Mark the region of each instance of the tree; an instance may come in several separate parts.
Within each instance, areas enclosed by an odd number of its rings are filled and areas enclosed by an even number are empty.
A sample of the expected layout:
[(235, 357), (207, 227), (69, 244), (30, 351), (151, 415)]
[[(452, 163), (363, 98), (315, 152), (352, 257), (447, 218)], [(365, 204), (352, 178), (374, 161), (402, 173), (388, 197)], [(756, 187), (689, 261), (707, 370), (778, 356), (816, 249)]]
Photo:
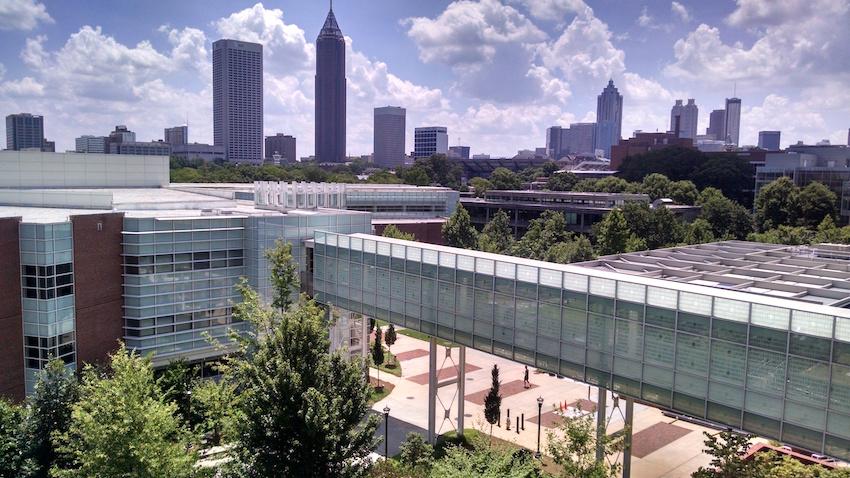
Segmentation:
[(569, 263), (587, 261), (595, 258), (593, 247), (590, 241), (586, 236), (581, 235), (568, 240), (552, 245), (543, 257), (544, 261), (564, 264)]
[(266, 251), (265, 255), (271, 269), (270, 274), (270, 279), (273, 289), (273, 297), (272, 306), (284, 311), (290, 308), (293, 302), (293, 297), (297, 297), (300, 286), (299, 272), (297, 263), (293, 260), (292, 251), (292, 244), (281, 240), (276, 240), (274, 247)]
[(797, 204), (798, 208), (797, 215), (800, 225), (810, 228), (816, 227), (827, 217), (834, 218), (838, 216), (837, 204), (838, 200), (834, 192), (820, 182), (811, 182), (800, 190)]
[(641, 186), (642, 191), (650, 196), (650, 200), (654, 200), (662, 198), (668, 198), (672, 187), (672, 183), (664, 174), (654, 173), (644, 177)]
[(384, 337), (384, 341), (387, 345), (388, 351), (392, 357), (391, 346), (396, 342), (397, 338), (397, 334), (393, 324), (389, 324), (388, 328)]
[(73, 372), (59, 359), (49, 361), (45, 368), (38, 373), (34, 393), (28, 398), (28, 409), (24, 423), (24, 432), (27, 443), (27, 455), (33, 467), (31, 477), (46, 478), (52, 466), (62, 466), (67, 464), (60, 461), (53, 440), (54, 435), (68, 432), (71, 421), (71, 407), (78, 399), (78, 384)]
[(818, 243), (825, 243), (846, 244), (850, 243), (850, 226), (837, 227), (831, 216), (826, 216), (818, 226), (814, 241)]
[(16, 478), (20, 476), (26, 476), (30, 469), (30, 464), (26, 457), (26, 442), (22, 425), (24, 417), (24, 411), (18, 406), (10, 403), (0, 397), (0, 477)]
[(700, 217), (693, 221), (691, 224), (687, 225), (684, 242), (687, 244), (700, 244), (712, 242), (716, 240), (712, 229), (712, 225), (704, 218)]
[(415, 235), (412, 233), (403, 232), (394, 224), (388, 224), (384, 229), (381, 236), (385, 237), (398, 239), (411, 241), (415, 241)]
[(788, 226), (796, 226), (797, 219), (799, 188), (787, 177), (781, 177), (766, 185), (761, 188), (755, 200), (755, 220), (758, 232), (763, 232), (783, 225)]
[(696, 200), (698, 199), (699, 191), (693, 182), (688, 180), (672, 181), (668, 193), (670, 198), (678, 204), (691, 205), (695, 204)]
[(101, 373), (91, 366), (86, 366), (80, 388), (80, 399), (72, 408), (71, 422), (68, 431), (58, 436), (59, 450), (67, 458), (69, 465), (60, 469), (54, 468), (51, 473), (60, 478), (82, 478), (99, 476), (178, 477), (191, 477), (196, 456), (189, 446), (191, 436), (176, 416), (177, 406), (165, 400), (155, 381), (150, 361), (126, 350), (123, 345), (110, 358), (110, 373)]
[(200, 417), (197, 429), (208, 438), (209, 446), (219, 446), (223, 440), (229, 441), (237, 439), (236, 431), (237, 421), (239, 420), (238, 405), (239, 396), (236, 392), (236, 386), (227, 380), (217, 380), (204, 379), (197, 382), (192, 390), (191, 401), (193, 414)]
[(434, 449), (420, 434), (413, 432), (408, 432), (404, 441), (400, 444), (399, 453), (399, 458), (402, 464), (415, 472), (426, 472), (430, 470), (433, 464), (434, 456)]
[(704, 452), (712, 456), (709, 468), (701, 467), (691, 475), (695, 478), (756, 478), (765, 476), (768, 465), (761, 454), (757, 454), (753, 460), (744, 460), (752, 436), (739, 434), (728, 429), (714, 434), (703, 432), (706, 438), (704, 442), (705, 447)]
[(367, 413), (370, 388), (363, 378), (365, 366), (362, 360), (343, 357), (339, 352), (329, 353), (330, 343), (325, 322), (326, 312), (312, 301), (306, 300), (284, 312), (263, 307), (256, 292), (243, 283), (238, 286), (244, 300), (234, 305), (234, 316), (253, 325), (255, 329), (268, 331), (235, 342), (240, 349), (227, 360), (223, 377), (237, 386), (240, 396), (237, 408), (241, 415), (237, 427), (237, 438), (233, 450), (238, 468), (253, 476), (345, 477), (363, 477), (369, 464), (368, 455), (377, 442), (374, 436), (379, 418)]
[(385, 359), (383, 350), (382, 339), (382, 330), (379, 326), (375, 331), (375, 337), (372, 348), (371, 355), (372, 360), (377, 370), (378, 384), (377, 388), (382, 389), (380, 382), (380, 368), (383, 364)]
[(484, 412), (486, 421), (490, 424), (490, 435), (492, 441), (492, 426), (500, 421), (500, 416), (501, 396), (499, 390), (500, 386), (499, 371), (498, 366), (494, 364), (491, 374), (491, 387), (484, 400)]
[(571, 418), (564, 416), (559, 427), (559, 433), (547, 430), (548, 450), (555, 463), (561, 466), (561, 478), (613, 478), (617, 476), (620, 468), (619, 464), (609, 465), (606, 459), (596, 461), (597, 447), (601, 447), (606, 457), (618, 451), (618, 448), (608, 435), (603, 433), (602, 442), (598, 442), (597, 427), (592, 413), (584, 413), (576, 417)]
[(615, 208), (605, 215), (602, 220), (594, 226), (597, 243), (597, 250), (599, 255), (608, 255), (622, 253), (627, 250), (627, 242), (632, 234), (626, 221), (624, 214), (619, 208)]
[(499, 210), (484, 227), (481, 234), (478, 237), (478, 250), (499, 254), (505, 254), (512, 246), (514, 242), (513, 234), (508, 215), (505, 211)]
[(368, 335), (372, 333), (376, 326), (376, 321), (374, 317), (369, 317), (368, 326)]
[(671, 210), (663, 206), (652, 208), (646, 203), (633, 202), (625, 204), (622, 208), (626, 223), (633, 234), (644, 240), (648, 249), (654, 249), (672, 246), (681, 243), (684, 237), (684, 228), (682, 222), (673, 214)]
[(538, 478), (543, 476), (538, 463), (527, 449), (517, 449), (505, 447), (490, 447), (478, 440), (474, 440), (471, 451), (461, 446), (449, 446), (443, 459), (436, 461), (432, 469), (431, 476), (443, 478), (499, 478), (503, 477), (520, 478)]
[(751, 241), (777, 244), (792, 245), (800, 245), (809, 244), (813, 242), (815, 236), (815, 232), (800, 226), (795, 227), (784, 225), (780, 225), (779, 227), (759, 233), (752, 233), (748, 235), (747, 240)]
[(172, 402), (176, 404), (178, 417), (188, 424), (195, 424), (190, 414), (190, 397), (196, 372), (193, 367), (189, 366), (185, 359), (182, 358), (171, 361), (160, 373), (154, 372), (157, 377), (157, 384), (163, 395), (166, 402)]
[(474, 249), (477, 244), (477, 238), (478, 234), (471, 221), (469, 214), (461, 204), (458, 204), (456, 209), (453, 213), (447, 220), (442, 227), (442, 234), (448, 246), (467, 249)]
[(367, 183), (374, 184), (401, 184), (402, 180), (395, 174), (393, 174), (385, 170), (383, 170), (370, 174), (366, 181)]
[(549, 178), (547, 182), (546, 189), (553, 191), (571, 191), (573, 188), (579, 181), (578, 177), (574, 173), (568, 172), (554, 172)]
[(572, 240), (573, 235), (566, 230), (566, 220), (564, 214), (557, 211), (548, 210), (542, 213), (540, 217), (531, 221), (528, 229), (521, 239), (515, 243), (511, 250), (512, 255), (539, 260), (544, 260), (545, 256), (552, 245), (563, 242)]
[(522, 179), (519, 175), (508, 169), (503, 167), (497, 167), (492, 172), (489, 179), (494, 190), (514, 190), (521, 189), (522, 185)]
[(745, 239), (753, 229), (753, 221), (750, 212), (740, 204), (728, 198), (718, 189), (710, 187), (703, 189), (695, 203), (701, 207), (700, 217), (710, 224), (712, 235), (718, 239)]
[(474, 193), (476, 197), (484, 197), (487, 191), (493, 188), (492, 183), (488, 180), (484, 178), (478, 177), (474, 177), (468, 181), (469, 185), (473, 188)]

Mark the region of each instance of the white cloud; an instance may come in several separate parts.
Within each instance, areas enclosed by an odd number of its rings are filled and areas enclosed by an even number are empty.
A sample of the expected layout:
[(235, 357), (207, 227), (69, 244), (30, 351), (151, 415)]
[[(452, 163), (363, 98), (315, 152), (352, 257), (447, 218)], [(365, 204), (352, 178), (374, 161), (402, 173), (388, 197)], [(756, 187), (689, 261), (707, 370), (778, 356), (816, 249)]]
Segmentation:
[(27, 31), (32, 30), (37, 27), (39, 23), (54, 23), (53, 19), (49, 14), (44, 4), (31, 0), (0, 0), (0, 30), (22, 30)]
[(637, 24), (642, 27), (654, 27), (654, 21), (653, 17), (648, 14), (648, 8), (645, 4), (642, 8), (641, 13), (637, 20)]
[(528, 10), (531, 16), (542, 20), (559, 21), (567, 14), (584, 14), (589, 8), (583, 0), (514, 0), (518, 3), (524, 4)]
[(408, 35), (417, 45), (421, 60), (426, 63), (440, 63), (453, 66), (475, 65), (492, 61), (499, 45), (535, 43), (545, 41), (547, 35), (533, 24), (530, 20), (517, 10), (496, 0), (482, 0), (478, 2), (462, 1), (452, 2), (437, 18), (417, 17), (405, 19), (402, 23), (409, 27)]
[(672, 13), (678, 17), (682, 22), (688, 23), (691, 19), (691, 15), (686, 6), (681, 3), (677, 1), (672, 1), (671, 5), (671, 9)]
[(20, 80), (11, 80), (0, 83), (0, 94), (7, 94), (19, 97), (39, 97), (44, 95), (44, 85), (39, 83), (31, 77), (25, 77)]
[(741, 144), (757, 144), (758, 131), (765, 130), (780, 130), (782, 134), (782, 145), (791, 144), (801, 140), (808, 144), (813, 144), (822, 139), (828, 130), (827, 122), (821, 113), (814, 110), (805, 102), (797, 101), (781, 95), (769, 94), (764, 99), (761, 105), (743, 108), (741, 122)]
[(171, 56), (176, 68), (180, 68), (185, 66), (189, 66), (196, 69), (207, 76), (211, 74), (211, 66), (206, 47), (206, 35), (199, 29), (187, 27), (181, 30), (168, 28), (164, 25), (159, 28), (159, 31), (167, 34), (168, 39), (172, 46)]
[(846, 5), (846, 0), (828, 0), (824, 2), (808, 0), (737, 0), (737, 7), (726, 19), (727, 23), (734, 26), (756, 26), (777, 25), (796, 20), (818, 13), (819, 4), (829, 4), (835, 6)]
[(595, 17), (589, 8), (584, 14), (577, 15), (554, 43), (540, 46), (538, 52), (545, 65), (552, 69), (557, 69), (569, 80), (574, 81), (578, 79), (592, 79), (603, 80), (621, 73), (625, 70), (625, 53), (612, 44), (612, 35), (607, 24)]

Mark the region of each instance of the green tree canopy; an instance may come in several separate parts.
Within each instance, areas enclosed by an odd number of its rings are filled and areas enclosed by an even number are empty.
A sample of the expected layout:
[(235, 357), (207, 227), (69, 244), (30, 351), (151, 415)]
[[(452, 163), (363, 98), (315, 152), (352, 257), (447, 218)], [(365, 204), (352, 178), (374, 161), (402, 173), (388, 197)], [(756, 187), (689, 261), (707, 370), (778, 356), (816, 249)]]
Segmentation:
[(761, 188), (755, 200), (755, 221), (757, 229), (762, 232), (781, 226), (796, 226), (799, 208), (798, 204), (799, 189), (790, 178), (783, 176)]
[(548, 262), (561, 263), (563, 264), (591, 260), (595, 258), (593, 247), (590, 241), (586, 236), (582, 235), (576, 237), (571, 235), (571, 239), (553, 245), (546, 253), (542, 259)]
[(468, 181), (469, 186), (473, 188), (474, 193), (476, 197), (484, 197), (487, 191), (493, 188), (493, 184), (488, 180), (484, 178), (478, 177), (474, 177)]
[(599, 255), (609, 255), (627, 252), (627, 243), (632, 233), (626, 221), (625, 216), (620, 208), (615, 208), (605, 215), (602, 220), (594, 225), (594, 229), (597, 245), (597, 250)]
[(651, 208), (649, 204), (633, 202), (625, 204), (622, 208), (623, 214), (630, 231), (639, 238), (645, 240), (647, 249), (654, 249), (673, 246), (682, 242), (684, 237), (684, 226), (681, 220), (675, 216), (671, 210), (665, 207)]
[(703, 432), (706, 438), (704, 442), (705, 447), (704, 452), (712, 456), (710, 467), (701, 467), (692, 474), (693, 478), (760, 478), (766, 476), (768, 468), (768, 463), (764, 461), (763, 457), (757, 455), (755, 460), (744, 460), (752, 436), (739, 434), (730, 430), (713, 433)]
[(671, 181), (664, 175), (659, 173), (653, 173), (644, 177), (641, 186), (642, 192), (649, 195), (651, 200), (670, 197), (670, 194), (673, 182)]
[(513, 449), (499, 446), (489, 447), (480, 441), (475, 441), (471, 450), (458, 446), (449, 446), (443, 459), (436, 461), (432, 469), (431, 476), (445, 478), (538, 478), (543, 476), (538, 463), (527, 449)]
[(443, 226), (442, 231), (443, 238), (449, 246), (467, 249), (475, 249), (478, 239), (477, 240), (478, 233), (472, 224), (469, 214), (461, 204), (458, 204), (456, 209)]
[(556, 172), (549, 176), (546, 187), (548, 190), (555, 191), (571, 191), (573, 188), (579, 181), (578, 177), (573, 172)]
[(20, 407), (0, 398), (0, 477), (16, 478), (22, 475), (26, 476), (30, 468), (26, 458), (27, 445), (23, 428), (24, 412)]
[(408, 432), (405, 439), (399, 446), (399, 458), (402, 464), (415, 472), (428, 472), (432, 468), (434, 457), (434, 449), (420, 434), (413, 432)]
[(73, 405), (69, 430), (58, 438), (60, 453), (64, 454), (69, 463), (66, 468), (52, 470), (56, 477), (63, 478), (116, 477), (122, 476), (152, 477), (191, 477), (196, 456), (190, 447), (191, 437), (176, 416), (177, 405), (166, 402), (154, 379), (153, 369), (149, 361), (127, 351), (122, 345), (110, 358), (110, 372), (103, 373), (88, 365), (84, 370), (79, 401)]
[(508, 215), (504, 210), (499, 210), (485, 226), (478, 238), (478, 249), (482, 251), (500, 254), (504, 254), (508, 252), (515, 242)]
[(55, 359), (49, 362), (45, 368), (38, 373), (34, 392), (28, 399), (28, 411), (24, 425), (24, 429), (27, 443), (27, 456), (31, 460), (33, 468), (31, 478), (46, 478), (52, 466), (63, 466), (67, 464), (60, 460), (53, 441), (53, 435), (67, 433), (71, 422), (71, 410), (79, 395), (77, 377), (61, 360)]
[(191, 399), (191, 407), (193, 415), (199, 416), (197, 430), (209, 439), (209, 444), (213, 446), (220, 445), (223, 441), (230, 442), (237, 439), (237, 424), (241, 417), (239, 411), (238, 403), (240, 397), (236, 389), (236, 385), (225, 379), (218, 380), (204, 379), (196, 382), (192, 390)]
[(609, 436), (605, 435), (600, 443), (597, 439), (597, 426), (592, 413), (586, 413), (572, 418), (564, 417), (558, 427), (559, 433), (547, 430), (548, 444), (548, 450), (555, 463), (561, 467), (560, 478), (615, 478), (618, 474), (620, 465), (610, 465), (606, 459), (596, 461), (597, 446), (601, 449), (606, 457), (616, 453), (619, 449)]
[(718, 239), (745, 239), (753, 229), (753, 221), (750, 212), (741, 205), (728, 198), (718, 189), (709, 187), (704, 189), (700, 194), (696, 202), (701, 208), (700, 218), (704, 219), (711, 227), (712, 235)]
[(300, 287), (300, 282), (298, 266), (292, 259), (292, 244), (278, 239), (275, 243), (274, 247), (266, 251), (265, 255), (270, 267), (270, 280), (273, 290), (272, 289), (273, 297), (272, 306), (282, 310), (288, 310), (297, 297)]
[(551, 210), (543, 211), (539, 218), (530, 221), (529, 228), (520, 240), (516, 241), (512, 249), (512, 255), (533, 259), (543, 260), (546, 255), (549, 248), (558, 243), (571, 240), (573, 235), (566, 230), (566, 220), (564, 215), (560, 212)]
[(385, 237), (398, 239), (411, 241), (415, 241), (415, 235), (412, 233), (403, 232), (394, 224), (388, 224), (384, 229), (381, 236)]
[(521, 189), (522, 185), (522, 179), (519, 175), (508, 169), (503, 167), (498, 167), (493, 170), (489, 179), (492, 185), (493, 189), (500, 190), (514, 190)]
[(797, 198), (799, 225), (811, 228), (815, 228), (827, 217), (833, 218), (837, 217), (838, 211), (837, 205), (838, 201), (836, 194), (823, 184), (818, 182), (811, 182), (800, 190)]

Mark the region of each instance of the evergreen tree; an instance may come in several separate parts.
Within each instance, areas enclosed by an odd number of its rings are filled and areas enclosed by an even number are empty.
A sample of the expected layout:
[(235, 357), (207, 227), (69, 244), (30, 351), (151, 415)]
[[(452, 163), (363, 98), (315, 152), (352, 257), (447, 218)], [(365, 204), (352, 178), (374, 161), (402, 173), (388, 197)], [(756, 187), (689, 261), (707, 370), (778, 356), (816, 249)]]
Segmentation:
[(266, 251), (265, 255), (271, 269), (270, 274), (270, 279), (273, 289), (273, 297), (272, 306), (281, 310), (288, 310), (293, 302), (293, 297), (297, 297), (300, 286), (299, 272), (297, 263), (293, 260), (292, 251), (292, 244), (281, 240), (276, 240), (274, 247)]
[(378, 389), (382, 388), (380, 381), (380, 367), (384, 362), (384, 355), (382, 341), (382, 330), (379, 326), (375, 331), (375, 337), (372, 348), (371, 353), (371, 357), (374, 365), (377, 370), (378, 384)]
[(594, 226), (597, 243), (597, 250), (599, 255), (608, 255), (622, 253), (627, 250), (628, 242), (631, 235), (632, 235), (623, 213), (620, 209), (615, 208), (604, 216), (603, 219)]
[(415, 235), (411, 233), (402, 232), (395, 224), (388, 224), (384, 229), (382, 233), (382, 237), (392, 238), (411, 241), (415, 241)]
[(500, 409), (501, 403), (499, 371), (498, 366), (494, 364), (491, 374), (491, 387), (484, 400), (484, 412), (486, 421), (490, 424), (490, 434), (492, 440), (492, 426), (498, 422), (500, 418)]
[(60, 360), (54, 358), (38, 374), (34, 392), (28, 399), (28, 409), (24, 426), (27, 445), (27, 455), (33, 466), (31, 477), (46, 478), (52, 466), (62, 466), (67, 464), (60, 461), (53, 441), (53, 435), (67, 432), (71, 422), (71, 407), (78, 399), (78, 384), (73, 372)]
[(150, 361), (128, 352), (123, 346), (111, 356), (110, 373), (105, 375), (89, 365), (84, 369), (79, 401), (72, 407), (71, 422), (68, 431), (58, 437), (59, 449), (69, 465), (54, 469), (50, 472), (59, 478), (117, 477), (122, 476), (182, 478), (192, 476), (196, 457), (189, 447), (191, 436), (176, 416), (176, 404), (166, 402), (155, 381)]
[(368, 333), (371, 335), (376, 326), (376, 322), (374, 318), (375, 317), (369, 317), (368, 322)]
[(444, 224), (442, 228), (442, 234), (447, 244), (452, 247), (467, 249), (474, 249), (477, 244), (477, 237), (478, 233), (472, 224), (469, 214), (461, 204), (457, 204), (457, 208)]
[(485, 226), (478, 238), (478, 250), (499, 254), (506, 254), (513, 245), (514, 239), (508, 215), (505, 211), (499, 210)]
[(393, 324), (389, 324), (388, 328), (384, 337), (384, 341), (387, 345), (388, 350), (392, 356), (391, 350), (391, 346), (396, 342), (397, 338), (397, 334), (395, 328)]
[(377, 442), (374, 436), (379, 418), (368, 414), (369, 385), (364, 381), (364, 363), (329, 351), (330, 343), (325, 322), (326, 312), (312, 301), (306, 301), (283, 312), (264, 308), (260, 303), (258, 295), (243, 283), (240, 287), (243, 301), (234, 305), (234, 316), (250, 323), (257, 329), (269, 331), (237, 342), (241, 349), (228, 360), (224, 370), (226, 378), (237, 387), (240, 397), (237, 407), (240, 413), (234, 450), (237, 468), (246, 476), (295, 476), (307, 478), (334, 477), (364, 477), (369, 464), (368, 455)]

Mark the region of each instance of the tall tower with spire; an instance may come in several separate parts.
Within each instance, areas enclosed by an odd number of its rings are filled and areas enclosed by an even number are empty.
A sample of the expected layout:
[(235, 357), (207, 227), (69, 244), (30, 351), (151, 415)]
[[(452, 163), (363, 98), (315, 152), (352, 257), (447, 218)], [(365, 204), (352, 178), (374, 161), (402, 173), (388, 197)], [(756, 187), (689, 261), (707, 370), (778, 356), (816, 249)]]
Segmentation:
[(344, 162), (346, 158), (346, 88), (345, 65), (345, 41), (334, 14), (331, 1), (330, 10), (316, 41), (315, 112), (315, 154), (318, 162)]
[(621, 138), (622, 119), (623, 99), (611, 79), (597, 99), (597, 108), (595, 142), (595, 149), (600, 149), (606, 157), (610, 158), (611, 146), (617, 144)]

